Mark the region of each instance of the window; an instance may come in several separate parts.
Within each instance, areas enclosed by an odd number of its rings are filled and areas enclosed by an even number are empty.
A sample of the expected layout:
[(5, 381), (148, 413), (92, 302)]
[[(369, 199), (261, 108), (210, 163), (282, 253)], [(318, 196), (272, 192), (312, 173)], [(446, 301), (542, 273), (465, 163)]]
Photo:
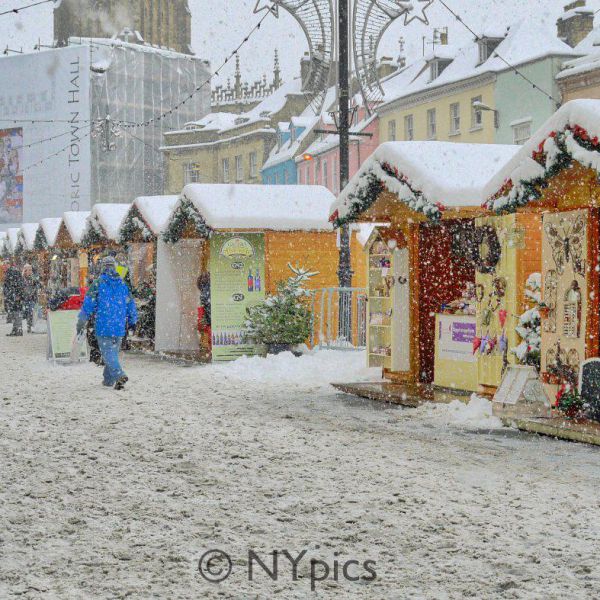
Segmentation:
[(397, 137), (396, 136), (396, 121), (391, 119), (388, 123), (388, 141), (396, 141)]
[(314, 183), (316, 186), (319, 182), (318, 181), (318, 174), (319, 172), (318, 167), (318, 163), (319, 162), (315, 161), (314, 166)]
[(238, 182), (243, 181), (244, 177), (243, 163), (242, 156), (238, 154), (235, 158), (235, 162), (236, 180)]
[(327, 160), (324, 160), (322, 164), (322, 182), (325, 187), (327, 187), (329, 182), (328, 179), (328, 165)]
[(447, 67), (451, 64), (452, 60), (450, 59), (438, 59), (433, 60), (430, 64), (430, 81), (437, 79)]
[(503, 40), (503, 38), (483, 38), (478, 41), (479, 47), (479, 64), (486, 62), (491, 56), (496, 49)]
[(250, 178), (254, 178), (258, 176), (258, 167), (257, 156), (256, 152), (251, 152), (249, 156), (250, 172)]
[(414, 140), (414, 119), (413, 115), (408, 115), (404, 117), (404, 139), (408, 141)]
[(201, 178), (200, 165), (197, 163), (186, 163), (183, 165), (184, 177), (184, 184), (186, 185), (192, 183), (201, 183)]
[(230, 181), (229, 160), (228, 158), (224, 158), (223, 160), (222, 158), (222, 179), (223, 183), (229, 183)]
[(530, 139), (531, 135), (531, 122), (523, 122), (513, 125), (513, 143), (517, 145), (522, 145)]
[(428, 139), (432, 140), (436, 139), (437, 132), (436, 115), (436, 109), (429, 109), (427, 112), (427, 131)]
[(298, 170), (298, 184), (301, 185), (303, 184), (303, 170), (299, 169)]
[(289, 184), (289, 173), (286, 169), (284, 172), (284, 184), (287, 185)]
[(483, 127), (483, 113), (481, 109), (474, 106), (475, 103), (482, 103), (482, 96), (478, 96), (471, 99), (471, 129), (479, 129)]
[(460, 103), (454, 103), (450, 105), (450, 135), (456, 135), (460, 133)]

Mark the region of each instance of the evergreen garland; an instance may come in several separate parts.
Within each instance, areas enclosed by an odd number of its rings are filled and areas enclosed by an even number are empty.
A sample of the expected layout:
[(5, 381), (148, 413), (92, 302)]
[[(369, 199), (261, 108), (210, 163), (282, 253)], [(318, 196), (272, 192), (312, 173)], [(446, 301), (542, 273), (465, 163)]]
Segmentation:
[(42, 227), (40, 226), (36, 234), (34, 242), (34, 250), (39, 251), (43, 251), (48, 249), (48, 243), (44, 232)]
[(97, 220), (91, 217), (88, 221), (85, 233), (82, 238), (81, 245), (84, 247), (90, 247), (96, 245), (101, 244), (107, 241), (107, 239), (101, 231), (101, 227)]
[(150, 242), (154, 240), (154, 235), (140, 216), (138, 209), (129, 211), (120, 231), (119, 244), (126, 244), (134, 241), (136, 233), (139, 232), (143, 241), (146, 242)]
[[(342, 218), (337, 210), (331, 215), (330, 220), (336, 228), (348, 223), (354, 221), (374, 204), (378, 197), (386, 188), (386, 183), (371, 170), (360, 176), (365, 179), (365, 184), (359, 184), (356, 190), (349, 195), (346, 201), (349, 205), (349, 209)], [(440, 220), (445, 207), (439, 203), (434, 203), (428, 200), (423, 193), (412, 186), (407, 176), (399, 172), (398, 168), (387, 162), (379, 162), (379, 166), (385, 175), (403, 184), (410, 192), (413, 198), (407, 199), (400, 198), (409, 208), (426, 216), (432, 221), (436, 222)]]
[(516, 184), (510, 179), (505, 182), (500, 190), (486, 201), (484, 206), (499, 214), (513, 213), (519, 208), (541, 199), (543, 190), (547, 188), (549, 181), (563, 171), (571, 167), (574, 161), (573, 157), (567, 146), (567, 140), (570, 135), (580, 147), (587, 151), (600, 153), (600, 139), (596, 136), (592, 136), (582, 127), (576, 125), (567, 127), (561, 132), (551, 132), (549, 136), (539, 144), (537, 150), (532, 153), (532, 159), (544, 168), (544, 174), (530, 179), (520, 181)]
[(210, 229), (206, 224), (191, 201), (184, 198), (180, 202), (172, 216), (168, 225), (163, 235), (163, 240), (168, 243), (175, 243), (180, 240), (188, 224), (192, 223), (197, 234), (201, 237), (206, 237), (210, 234)]

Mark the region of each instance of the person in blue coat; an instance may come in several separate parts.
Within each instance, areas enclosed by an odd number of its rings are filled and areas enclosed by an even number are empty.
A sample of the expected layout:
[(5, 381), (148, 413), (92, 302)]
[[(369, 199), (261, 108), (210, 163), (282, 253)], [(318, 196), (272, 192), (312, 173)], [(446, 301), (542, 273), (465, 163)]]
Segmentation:
[(113, 256), (107, 256), (101, 260), (101, 274), (94, 282), (88, 291), (78, 318), (77, 329), (78, 336), (82, 333), (88, 320), (93, 316), (95, 317), (95, 331), (101, 353), (105, 363), (103, 385), (119, 390), (123, 389), (128, 379), (121, 366), (119, 356), (122, 340), (128, 329), (134, 331), (138, 318), (135, 302), (129, 288), (117, 271), (117, 262)]

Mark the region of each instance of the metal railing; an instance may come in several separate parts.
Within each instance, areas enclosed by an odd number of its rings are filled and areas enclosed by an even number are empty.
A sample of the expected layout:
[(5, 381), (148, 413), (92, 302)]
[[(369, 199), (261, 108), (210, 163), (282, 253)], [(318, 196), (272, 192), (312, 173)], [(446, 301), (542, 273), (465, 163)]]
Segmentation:
[(367, 290), (363, 288), (343, 288), (334, 287), (312, 290), (312, 324), (311, 343), (312, 347), (335, 349), (354, 349), (366, 347), (367, 335)]

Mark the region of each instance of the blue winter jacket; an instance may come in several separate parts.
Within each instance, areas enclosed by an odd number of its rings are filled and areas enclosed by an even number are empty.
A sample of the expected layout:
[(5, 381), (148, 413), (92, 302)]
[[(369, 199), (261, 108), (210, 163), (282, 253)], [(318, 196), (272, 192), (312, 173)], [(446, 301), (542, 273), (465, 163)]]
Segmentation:
[(129, 288), (116, 271), (109, 271), (102, 274), (90, 288), (85, 298), (79, 317), (80, 321), (86, 322), (91, 316), (95, 314), (95, 329), (97, 337), (123, 337), (128, 326), (133, 326), (137, 324), (138, 317), (135, 303)]

